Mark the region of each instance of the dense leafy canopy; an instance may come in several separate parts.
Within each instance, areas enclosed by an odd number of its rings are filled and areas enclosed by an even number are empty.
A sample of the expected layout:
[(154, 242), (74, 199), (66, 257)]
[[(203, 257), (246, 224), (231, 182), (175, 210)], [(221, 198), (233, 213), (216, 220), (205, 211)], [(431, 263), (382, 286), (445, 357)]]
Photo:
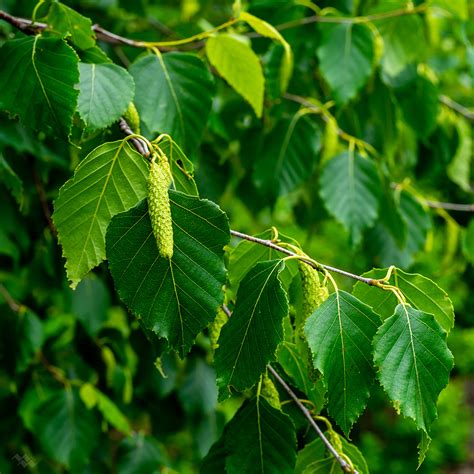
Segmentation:
[[(473, 284), (474, 226), (466, 211), (472, 212), (472, 139), (474, 63), (474, 33), (467, 1), (284, 1), (212, 2), (39, 1), (3, 1), (0, 12), (0, 376), (0, 473), (16, 472), (17, 464), (40, 473), (73, 472), (288, 473), (377, 472), (414, 472), (418, 460), (421, 472), (439, 472), (441, 465), (462, 460), (462, 445), (469, 435), (469, 419), (459, 381), (474, 374), (469, 286)], [(323, 429), (330, 450), (309, 420)]]

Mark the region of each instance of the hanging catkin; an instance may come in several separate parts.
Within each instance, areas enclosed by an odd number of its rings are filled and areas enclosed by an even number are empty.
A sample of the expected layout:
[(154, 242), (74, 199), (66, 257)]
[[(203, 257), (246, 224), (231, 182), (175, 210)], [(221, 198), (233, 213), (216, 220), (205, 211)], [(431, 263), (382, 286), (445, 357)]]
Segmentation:
[(150, 170), (148, 180), (148, 206), (152, 229), (155, 237), (160, 255), (171, 260), (173, 253), (173, 230), (169, 196), (168, 191), (172, 178), (168, 160), (164, 154), (160, 154), (154, 153), (150, 165)]

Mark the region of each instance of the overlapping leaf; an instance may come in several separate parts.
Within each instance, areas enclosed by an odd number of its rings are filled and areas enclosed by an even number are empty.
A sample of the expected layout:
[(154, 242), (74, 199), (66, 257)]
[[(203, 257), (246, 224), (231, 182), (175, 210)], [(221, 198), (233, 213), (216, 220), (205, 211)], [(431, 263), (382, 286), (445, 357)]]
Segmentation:
[(378, 330), (374, 342), (374, 360), (379, 369), (378, 377), (385, 390), (397, 409), (404, 415), (414, 419), (417, 427), (428, 433), (430, 426), (437, 416), (436, 403), (440, 392), (447, 385), (450, 371), (453, 365), (453, 357), (446, 344), (446, 334), (431, 314), (426, 313), (405, 305), (398, 305), (393, 316), (389, 317)]
[(151, 136), (161, 133), (168, 133), (187, 152), (195, 149), (199, 142), (206, 125), (211, 106), (214, 87), (213, 78), (205, 65), (197, 56), (186, 53), (173, 52), (161, 56), (149, 55), (140, 58), (132, 64), (129, 70), (135, 81), (136, 88), (135, 103), (140, 115), (142, 123)]
[[(295, 474), (331, 474), (340, 471), (339, 463), (332, 454), (328, 452), (324, 444), (320, 438), (318, 438), (305, 446), (298, 454), (295, 470)], [(350, 443), (345, 439), (338, 436), (341, 448), (339, 452), (351, 460), (352, 464), (359, 474), (369, 474), (369, 470), (365, 459), (362, 454), (356, 446)]]
[(286, 90), (293, 70), (293, 54), (290, 46), (278, 30), (273, 26), (267, 22), (247, 12), (240, 12), (240, 19), (247, 22), (257, 33), (265, 37), (267, 37), (277, 41), (282, 45), (284, 52), (280, 70), (280, 90), (283, 94)]
[(80, 49), (85, 50), (95, 46), (95, 35), (92, 29), (92, 21), (88, 18), (81, 15), (77, 12), (60, 2), (54, 1), (51, 5), (48, 15), (48, 24), (49, 28), (66, 36), (70, 37), (71, 41)]
[(225, 283), (226, 273), (223, 261), (223, 248), (229, 241), (229, 230), (226, 216), (214, 203), (173, 191), (169, 191), (173, 224), (174, 252), (171, 260), (161, 257), (153, 234), (145, 200), (129, 211), (118, 215), (112, 221), (107, 232), (107, 253), (110, 269), (119, 295), (132, 312), (140, 317), (145, 327), (160, 336), (168, 339), (170, 346), (177, 350), (182, 357), (188, 352), (196, 336), (215, 316), (218, 307), (223, 301), (222, 287)]
[[(268, 247), (251, 242), (243, 239), (232, 251), (230, 255), (228, 268), (229, 272), (229, 279), (232, 289), (236, 292), (244, 276), (259, 262), (273, 259), (282, 256), (279, 252)], [(288, 289), (294, 277), (298, 272), (297, 264), (290, 261), (285, 264), (285, 268), (280, 272), (279, 277), (285, 288)], [(274, 233), (271, 229), (254, 236), (263, 239), (270, 240), (274, 237)], [(279, 232), (279, 239), (283, 242), (288, 242), (294, 245), (299, 245), (296, 241)]]
[(263, 108), (264, 88), (264, 78), (261, 64), (258, 57), (247, 43), (229, 34), (221, 34), (208, 39), (206, 45), (206, 53), (210, 62), (224, 79), (250, 104), (256, 113), (257, 117), (261, 117)]
[(0, 49), (0, 64), (2, 64), (2, 73), (0, 77), (0, 109), (8, 111), (11, 115), (18, 115), (24, 124), (38, 130), (42, 130), (49, 135), (58, 136), (68, 136), (72, 125), (72, 117), (76, 107), (78, 92), (75, 86), (79, 81), (78, 59), (73, 49), (68, 46), (62, 39), (36, 36), (7, 41)]
[(320, 193), (326, 206), (331, 213), (348, 230), (351, 240), (354, 245), (358, 244), (361, 239), (363, 230), (371, 226), (377, 217), (381, 190), (380, 182), (375, 164), (370, 160), (355, 153), (343, 152), (330, 160), (325, 166), (320, 179)]
[(239, 474), (244, 472), (250, 474), (278, 473), (285, 474), (293, 474), (296, 457), (296, 438), (295, 429), (291, 420), (287, 415), (274, 408), (262, 397), (257, 397), (244, 403), (244, 404), (231, 421), (225, 435), (225, 444), (228, 454), (225, 464), (227, 474)]
[(252, 387), (264, 371), (268, 363), (275, 358), (275, 353), (278, 345), (283, 338), (282, 320), (288, 313), (288, 304), (286, 296), (279, 279), (279, 274), (285, 264), (280, 260), (272, 260), (259, 263), (253, 267), (242, 281), (237, 294), (236, 307), (228, 323), (222, 329), (219, 340), (219, 346), (215, 354), (215, 365), (221, 400), (229, 395), (231, 387), (240, 390)]
[(79, 63), (80, 75), (80, 92), (78, 100), (78, 110), (87, 128), (95, 129), (107, 127), (119, 119), (121, 115), (125, 113), (129, 104), (133, 100), (134, 92), (134, 83), (132, 78), (126, 70), (114, 64), (103, 63), (99, 64), (93, 64)]
[[(392, 273), (389, 283), (399, 288), (402, 292), (409, 304), (421, 311), (432, 314), (443, 329), (448, 333), (454, 325), (454, 311), (452, 303), (445, 291), (438, 286), (435, 282), (419, 274), (414, 274), (406, 273), (396, 267)], [(392, 315), (398, 302), (394, 294), (390, 291), (383, 291), (379, 288), (373, 287), (360, 282), (357, 282), (353, 290), (354, 295), (372, 307), (375, 312), (385, 319)], [(373, 269), (362, 276), (373, 279), (380, 279), (385, 277), (388, 269)]]
[(314, 358), (314, 365), (322, 374), (328, 390), (328, 412), (347, 435), (350, 431), (352, 425), (362, 412), (365, 407), (373, 377), (371, 344), (378, 327), (380, 319), (369, 307), (353, 296), (343, 291), (339, 291), (330, 295), (328, 299), (320, 305), (308, 319), (305, 328), (306, 337)]
[(265, 140), (263, 156), (256, 163), (252, 179), (263, 192), (277, 196), (288, 194), (300, 185), (311, 176), (315, 168), (319, 151), (321, 147), (321, 134), (319, 128), (309, 119), (297, 113), (292, 119), (281, 120)]
[(105, 259), (105, 233), (112, 216), (129, 209), (146, 196), (146, 178), (148, 174), (148, 167), (144, 159), (124, 141), (117, 141), (103, 144), (91, 152), (76, 168), (74, 176), (60, 190), (59, 195), (55, 202), (54, 222), (58, 230), (58, 237), (63, 249), (63, 254), (66, 258), (66, 268), (71, 287), (75, 288), (86, 273)]
[(317, 52), (320, 63), (320, 70), (330, 87), (337, 102), (343, 104), (352, 99), (365, 84), (371, 75), (373, 65), (374, 53), (373, 36), (371, 31), (365, 24), (341, 23), (339, 24), (321, 24), (322, 37)]

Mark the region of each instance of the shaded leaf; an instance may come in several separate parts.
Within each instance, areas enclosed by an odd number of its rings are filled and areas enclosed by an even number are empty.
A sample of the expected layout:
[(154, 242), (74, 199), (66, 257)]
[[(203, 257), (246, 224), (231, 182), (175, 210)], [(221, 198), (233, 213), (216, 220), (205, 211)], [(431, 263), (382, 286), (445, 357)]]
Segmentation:
[(314, 171), (321, 146), (321, 134), (319, 129), (309, 118), (297, 113), (293, 118), (280, 121), (266, 138), (263, 148), (263, 155), (256, 163), (253, 174), (253, 182), (264, 192), (278, 197), (287, 194), (295, 189), (310, 177)]
[(140, 58), (132, 64), (129, 70), (135, 81), (136, 88), (135, 103), (140, 115), (141, 120), (151, 136), (156, 134), (167, 133), (187, 152), (194, 150), (199, 143), (207, 122), (211, 107), (214, 88), (213, 78), (203, 62), (196, 56), (188, 53), (172, 52), (161, 56), (149, 55)]
[(48, 15), (48, 25), (51, 30), (56, 31), (70, 38), (73, 44), (84, 51), (95, 46), (95, 35), (92, 29), (92, 22), (90, 19), (83, 16), (67, 6), (59, 2), (52, 2)]
[(348, 230), (352, 244), (357, 245), (362, 237), (362, 231), (371, 226), (374, 222), (378, 214), (379, 202), (381, 191), (380, 181), (375, 164), (370, 160), (361, 156), (357, 153), (343, 152), (330, 160), (324, 167), (320, 180), (320, 194), (329, 212)]
[(51, 393), (47, 398), (36, 410), (33, 421), (33, 432), (38, 439), (47, 455), (68, 467), (78, 468), (87, 464), (90, 454), (98, 441), (99, 433), (99, 428), (96, 418), (92, 412), (87, 409), (81, 400), (76, 389), (64, 389)]
[(0, 109), (8, 111), (11, 115), (18, 115), (24, 124), (53, 136), (61, 135), (68, 136), (72, 125), (72, 119), (77, 103), (78, 90), (74, 87), (79, 81), (78, 59), (73, 49), (68, 46), (63, 40), (55, 38), (45, 38), (37, 36), (6, 41), (0, 49), (0, 64), (2, 64), (2, 73), (0, 77)]
[(439, 109), (438, 88), (431, 80), (426, 77), (418, 75), (414, 80), (409, 82), (406, 86), (396, 92), (396, 96), (406, 122), (418, 135), (421, 139), (426, 139), (435, 128)]
[(103, 281), (93, 275), (89, 275), (83, 279), (77, 287), (72, 297), (72, 305), (71, 309), (74, 314), (82, 323), (86, 331), (92, 336), (96, 335), (100, 330), (107, 319), (107, 311), (110, 305), (110, 297), (106, 286)]
[(101, 128), (105, 128), (118, 120), (125, 112), (134, 95), (134, 83), (132, 78), (126, 70), (114, 64), (103, 63), (99, 64), (93, 64), (79, 63), (80, 75), (80, 92), (78, 100), (78, 110), (86, 126), (92, 129)]
[(339, 291), (330, 295), (328, 299), (322, 303), (308, 319), (305, 328), (306, 337), (314, 358), (314, 366), (323, 374), (323, 378), (328, 389), (328, 412), (347, 435), (350, 431), (353, 424), (363, 411), (370, 393), (369, 389), (373, 381), (373, 371), (371, 361), (371, 343), (379, 325), (380, 319), (369, 307), (353, 296), (343, 291)]
[(164, 448), (152, 437), (143, 434), (135, 433), (130, 437), (123, 440), (120, 444), (118, 449), (117, 466), (117, 474), (128, 474), (159, 473), (167, 465)]
[(322, 35), (321, 41), (317, 50), (317, 55), (320, 62), (320, 71), (330, 87), (337, 103), (344, 104), (355, 97), (356, 93), (364, 86), (372, 73), (374, 54), (373, 34), (365, 24), (342, 23), (340, 24), (323, 24), (319, 25)]
[(35, 313), (30, 310), (19, 311), (16, 328), (16, 335), (15, 335), (18, 346), (18, 350), (16, 354), (16, 368), (17, 372), (22, 372), (27, 369), (34, 357), (41, 348), (44, 338), (42, 322)]
[(449, 373), (453, 365), (453, 357), (446, 344), (446, 334), (441, 327), (431, 315), (408, 306), (398, 305), (393, 316), (386, 319), (374, 338), (374, 360), (379, 369), (378, 378), (394, 405), (403, 415), (414, 419), (417, 427), (428, 433), (430, 426), (437, 416), (436, 402), (441, 391), (448, 383)]
[(55, 202), (53, 219), (58, 231), (58, 237), (63, 249), (63, 254), (66, 258), (66, 269), (73, 290), (86, 273), (105, 259), (105, 233), (112, 216), (129, 209), (147, 195), (146, 182), (148, 167), (143, 157), (133, 150), (125, 140), (102, 144), (91, 152), (76, 168), (74, 176), (60, 190)]
[[(397, 287), (401, 290), (409, 304), (421, 311), (432, 314), (443, 329), (448, 333), (454, 325), (454, 311), (452, 303), (445, 291), (438, 286), (435, 282), (419, 274), (414, 274), (406, 273), (396, 267), (392, 273), (389, 283)], [(354, 295), (372, 307), (375, 312), (385, 319), (392, 315), (398, 303), (397, 299), (391, 291), (384, 291), (379, 288), (373, 287), (360, 282), (357, 282), (353, 290)], [(373, 269), (362, 276), (374, 279), (380, 279), (385, 277), (388, 269)]]
[(140, 317), (145, 327), (160, 336), (168, 339), (170, 346), (178, 351), (182, 357), (188, 352), (197, 334), (214, 319), (218, 306), (222, 304), (223, 298), (222, 287), (225, 283), (226, 273), (223, 261), (223, 247), (228, 243), (229, 237), (228, 221), (224, 213), (214, 203), (169, 190), (174, 238), (174, 252), (171, 260), (161, 257), (151, 228), (146, 199), (128, 212), (117, 215), (112, 221), (107, 232), (107, 252), (111, 274), (120, 297), (134, 314)]
[(271, 260), (256, 264), (241, 282), (237, 295), (235, 308), (229, 321), (222, 329), (219, 340), (219, 347), (215, 353), (215, 364), (218, 385), (220, 390), (220, 399), (226, 398), (230, 393), (231, 387), (240, 391), (253, 386), (264, 371), (268, 363), (275, 359), (275, 353), (278, 345), (283, 338), (283, 330), (282, 323), (283, 319), (288, 313), (288, 304), (286, 296), (279, 279), (279, 274), (284, 267), (282, 260)]
[(448, 177), (462, 189), (467, 192), (471, 192), (471, 165), (473, 144), (472, 135), (472, 129), (465, 119), (456, 119), (456, 127), (459, 143), (455, 154), (451, 161), (447, 167), (447, 171)]
[[(332, 474), (341, 470), (338, 462), (331, 453), (328, 452), (322, 440), (318, 438), (305, 446), (298, 454), (295, 470), (295, 474)], [(341, 444), (341, 452), (348, 457), (359, 474), (369, 474), (369, 470), (365, 459), (362, 454), (356, 446), (350, 443), (345, 439), (338, 436), (339, 441)]]
[(2, 154), (0, 152), (0, 182), (3, 183), (10, 192), (17, 202), (21, 210), (23, 206), (24, 199), (23, 190), (23, 182), (13, 170)]
[(227, 474), (254, 473), (293, 473), (296, 457), (296, 438), (295, 429), (291, 420), (287, 415), (269, 405), (267, 401), (260, 396), (246, 402), (240, 409), (228, 425), (225, 438), (225, 445), (229, 453), (225, 463)]
[(264, 78), (261, 64), (258, 57), (247, 43), (229, 34), (219, 34), (208, 39), (206, 43), (206, 54), (211, 64), (215, 67), (218, 72), (253, 108), (258, 118), (262, 116), (264, 92)]

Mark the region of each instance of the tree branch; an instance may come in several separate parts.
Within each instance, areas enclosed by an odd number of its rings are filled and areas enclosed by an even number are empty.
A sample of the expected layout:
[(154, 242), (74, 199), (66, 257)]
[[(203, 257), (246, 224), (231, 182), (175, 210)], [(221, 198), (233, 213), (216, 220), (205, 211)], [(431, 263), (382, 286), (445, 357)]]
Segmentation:
[[(359, 472), (351, 470), (349, 465), (339, 454), (326, 437), (315, 421), (310, 412), (300, 401), (297, 396), (289, 386), (270, 364), (268, 364), (267, 369), (290, 396), (307, 419), (312, 427), (316, 432), (332, 455), (333, 455), (344, 471), (355, 474)], [(226, 304), (222, 304), (222, 309), (228, 317), (232, 317), (232, 313)]]
[[(243, 239), (256, 243), (260, 244), (290, 256), (298, 256), (297, 254), (276, 244), (272, 241), (259, 238), (233, 230), (230, 230), (231, 235)], [(335, 273), (360, 281), (371, 286), (379, 286), (377, 281), (369, 278), (363, 277), (329, 265), (320, 264), (320, 266), (329, 271)], [(306, 263), (316, 269), (319, 267), (308, 261), (302, 260)]]
[(425, 204), (430, 208), (450, 210), (464, 212), (474, 212), (474, 204), (461, 204), (446, 202), (433, 201), (429, 200), (424, 200)]
[(348, 463), (342, 458), (326, 437), (313, 418), (309, 410), (302, 404), (297, 396), (289, 386), (272, 366), (268, 365), (268, 370), (293, 400), (321, 439), (329, 451), (334, 457), (345, 472), (351, 472), (355, 474), (359, 474), (356, 470), (352, 470)]
[(6, 287), (2, 284), (0, 282), (0, 293), (3, 297), (5, 301), (12, 311), (17, 312), (19, 312), (21, 308), (21, 305), (16, 302), (10, 294)]
[(458, 113), (470, 121), (474, 121), (474, 112), (468, 108), (456, 102), (449, 97), (444, 95), (439, 95), (439, 101), (446, 106), (451, 109)]

